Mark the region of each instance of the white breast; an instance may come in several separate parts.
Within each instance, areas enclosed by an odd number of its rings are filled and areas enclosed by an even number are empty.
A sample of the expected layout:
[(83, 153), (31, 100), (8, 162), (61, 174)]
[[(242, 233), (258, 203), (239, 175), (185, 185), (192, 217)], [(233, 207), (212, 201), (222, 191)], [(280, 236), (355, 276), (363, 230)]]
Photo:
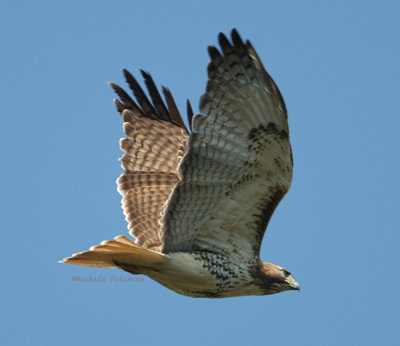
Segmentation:
[(159, 270), (145, 273), (154, 280), (167, 287), (181, 294), (188, 295), (188, 291), (216, 290), (217, 288), (215, 277), (203, 266), (201, 262), (197, 260), (189, 253), (177, 252), (179, 253), (172, 253), (168, 255), (168, 261), (159, 268)]

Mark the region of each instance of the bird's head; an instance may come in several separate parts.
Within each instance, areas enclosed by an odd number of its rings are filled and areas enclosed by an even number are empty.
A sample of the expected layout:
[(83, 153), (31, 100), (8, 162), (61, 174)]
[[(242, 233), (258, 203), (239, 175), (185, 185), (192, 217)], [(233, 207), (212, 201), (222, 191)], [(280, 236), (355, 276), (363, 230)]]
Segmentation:
[(277, 293), (288, 290), (300, 290), (300, 287), (298, 283), (293, 277), (291, 273), (286, 269), (271, 263), (261, 262), (259, 274), (257, 278), (258, 284), (262, 289), (265, 294), (270, 294)]

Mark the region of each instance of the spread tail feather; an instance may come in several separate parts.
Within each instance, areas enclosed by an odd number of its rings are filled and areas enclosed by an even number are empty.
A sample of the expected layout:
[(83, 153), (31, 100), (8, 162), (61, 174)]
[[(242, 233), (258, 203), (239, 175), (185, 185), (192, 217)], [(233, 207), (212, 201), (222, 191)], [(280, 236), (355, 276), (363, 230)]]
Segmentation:
[(99, 245), (93, 246), (87, 251), (76, 253), (69, 257), (64, 259), (59, 263), (67, 263), (86, 266), (114, 268), (122, 268), (127, 267), (136, 268), (138, 273), (140, 273), (140, 268), (150, 268), (158, 265), (164, 262), (166, 259), (165, 255), (142, 247), (132, 241), (124, 236), (121, 235), (114, 238), (114, 240), (105, 240)]

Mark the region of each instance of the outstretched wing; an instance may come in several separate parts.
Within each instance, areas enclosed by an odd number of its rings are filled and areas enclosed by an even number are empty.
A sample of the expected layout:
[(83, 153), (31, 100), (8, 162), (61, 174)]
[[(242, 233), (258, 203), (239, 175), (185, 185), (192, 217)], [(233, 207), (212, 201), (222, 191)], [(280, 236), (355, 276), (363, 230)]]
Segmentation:
[(142, 71), (143, 76), (152, 102), (150, 102), (138, 83), (128, 71), (124, 70), (125, 77), (138, 103), (137, 105), (125, 91), (115, 84), (110, 83), (122, 101), (114, 100), (115, 104), (124, 122), (123, 126), (126, 137), (120, 140), (120, 147), (125, 153), (120, 159), (125, 172), (117, 179), (118, 189), (122, 196), (122, 205), (131, 235), (135, 237), (138, 244), (146, 248), (156, 251), (160, 250), (161, 244), (159, 233), (160, 229), (159, 219), (165, 203), (178, 180), (177, 167), (186, 150), (186, 143), (188, 132), (173, 99), (168, 89), (162, 88), (167, 103), (166, 107), (150, 75)]
[(188, 149), (178, 168), (180, 181), (173, 191), (162, 219), (162, 230), (163, 252), (207, 250), (241, 258), (253, 258), (258, 256), (265, 229), (274, 210), (290, 187), (292, 175), (292, 158), (287, 119), (287, 113), (284, 101), (276, 85), (265, 69), (249, 41), (244, 44), (237, 32), (232, 30), (232, 45), (222, 33), (218, 36), (223, 55), (214, 47), (208, 47), (211, 61), (208, 67), (209, 77), (205, 94), (200, 99), (200, 114), (193, 118), (192, 131), (187, 144)]

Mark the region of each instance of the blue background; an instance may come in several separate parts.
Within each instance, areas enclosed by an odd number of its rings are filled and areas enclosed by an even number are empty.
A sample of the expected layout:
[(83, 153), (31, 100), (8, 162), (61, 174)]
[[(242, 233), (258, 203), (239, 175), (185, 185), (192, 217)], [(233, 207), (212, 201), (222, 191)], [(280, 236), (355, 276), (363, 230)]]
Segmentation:
[[(399, 279), (399, 157), (400, 5), (396, 1), (114, 1), (3, 1), (0, 6), (1, 53), (0, 58), (1, 249), (0, 284), (1, 294), (0, 343), (6, 345), (136, 344), (219, 345), (400, 345), (399, 322), (400, 318)], [(127, 231), (115, 182), (120, 173), (118, 140), (123, 135), (121, 121), (112, 103), (114, 94), (106, 82), (111, 80), (125, 86), (121, 70), (124, 66), (140, 79), (139, 67), (150, 72), (158, 85), (163, 84), (171, 89), (182, 112), (188, 97), (195, 108), (206, 83), (207, 45), (216, 45), (218, 31), (229, 33), (235, 26), (244, 39), (250, 39), (266, 67), (279, 86), (288, 107), (295, 166), (292, 188), (273, 216), (262, 247), (261, 259), (287, 267), (301, 284), (302, 291), (261, 297), (248, 297), (217, 300), (194, 299), (178, 295), (145, 277), (140, 281), (126, 281), (129, 275), (117, 270), (89, 268), (58, 264), (58, 260)], [(75, 276), (83, 279), (101, 276), (106, 282), (75, 282)], [(111, 281), (113, 275), (123, 275), (122, 281)]]

